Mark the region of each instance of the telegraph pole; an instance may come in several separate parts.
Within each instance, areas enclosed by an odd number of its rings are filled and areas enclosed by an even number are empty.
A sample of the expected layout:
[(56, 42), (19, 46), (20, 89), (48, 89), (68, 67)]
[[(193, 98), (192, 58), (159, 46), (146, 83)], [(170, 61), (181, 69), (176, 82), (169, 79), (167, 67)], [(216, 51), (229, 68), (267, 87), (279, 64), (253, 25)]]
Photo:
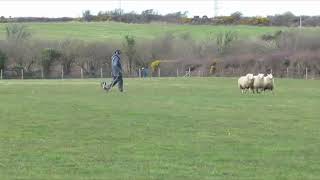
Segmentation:
[(218, 15), (218, 0), (214, 0), (214, 17), (217, 17)]
[(299, 27), (301, 30), (302, 26), (302, 18), (300, 14), (300, 25)]
[(119, 10), (120, 18), (120, 22), (122, 22), (122, 2), (123, 1), (119, 0)]

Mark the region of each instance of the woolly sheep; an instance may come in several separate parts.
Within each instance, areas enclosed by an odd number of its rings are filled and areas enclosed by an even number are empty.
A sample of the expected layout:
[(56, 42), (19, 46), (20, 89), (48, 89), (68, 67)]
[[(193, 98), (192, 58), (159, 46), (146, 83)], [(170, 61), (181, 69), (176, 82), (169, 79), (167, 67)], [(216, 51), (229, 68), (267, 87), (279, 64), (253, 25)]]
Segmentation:
[(274, 85), (274, 81), (273, 76), (272, 74), (268, 74), (268, 75), (264, 77), (264, 86), (263, 91), (267, 90), (271, 90), (273, 93)]
[(253, 74), (248, 74), (245, 76), (241, 76), (238, 80), (238, 86), (240, 89), (242, 94), (243, 93), (247, 91), (245, 90), (251, 89), (253, 92), (253, 86), (254, 78)]
[(260, 74), (262, 73), (259, 74), (255, 76), (254, 75), (254, 80), (253, 87), (256, 92), (259, 93), (259, 90), (263, 90), (264, 86), (264, 74)]

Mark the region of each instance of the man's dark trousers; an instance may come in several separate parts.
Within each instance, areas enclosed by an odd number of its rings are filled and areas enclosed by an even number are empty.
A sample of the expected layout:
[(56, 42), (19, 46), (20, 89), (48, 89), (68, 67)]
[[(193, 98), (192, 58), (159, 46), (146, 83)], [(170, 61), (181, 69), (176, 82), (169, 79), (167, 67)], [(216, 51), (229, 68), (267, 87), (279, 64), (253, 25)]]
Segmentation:
[(113, 87), (117, 84), (118, 84), (118, 88), (122, 93), (123, 89), (123, 81), (121, 73), (119, 76), (113, 76), (113, 80), (110, 85), (109, 88), (109, 89)]

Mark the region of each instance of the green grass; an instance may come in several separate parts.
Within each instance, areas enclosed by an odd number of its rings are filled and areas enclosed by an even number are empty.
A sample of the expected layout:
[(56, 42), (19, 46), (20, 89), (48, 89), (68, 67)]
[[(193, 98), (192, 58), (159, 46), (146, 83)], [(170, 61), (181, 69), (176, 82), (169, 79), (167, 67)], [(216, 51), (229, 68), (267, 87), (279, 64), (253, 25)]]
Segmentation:
[[(111, 22), (94, 22), (90, 23), (72, 22), (66, 23), (24, 23), (29, 29), (35, 39), (55, 40), (59, 40), (67, 38), (80, 39), (88, 41), (103, 41), (112, 39), (115, 40), (123, 39), (124, 36), (128, 34), (133, 35), (140, 39), (151, 39), (162, 35), (167, 32), (172, 32), (173, 34), (178, 36), (185, 33), (190, 33), (193, 38), (201, 40), (206, 39), (211, 33), (215, 34), (219, 32), (223, 32), (229, 30), (237, 31), (240, 38), (256, 37), (266, 33), (274, 32), (274, 31), (288, 28), (278, 27), (268, 27), (246, 26), (222, 26), (200, 25), (185, 25), (163, 24), (158, 23), (150, 24), (131, 24)], [(5, 39), (5, 28), (6, 24), (0, 23), (0, 39)]]
[(236, 79), (228, 78), (164, 78), (162, 79), (125, 79), (126, 93), (120, 94), (115, 88), (108, 95), (99, 88), (99, 80), (18, 80), (0, 81), (0, 179), (108, 179), (112, 180), (133, 179), (145, 180), (156, 179), (189, 180), (222, 179), (291, 179), (318, 179), (320, 175), (319, 157), (320, 141), (319, 107), (320, 103), (320, 81), (288, 80), (276, 80), (275, 96), (270, 93), (257, 95), (241, 95), (236, 87)]

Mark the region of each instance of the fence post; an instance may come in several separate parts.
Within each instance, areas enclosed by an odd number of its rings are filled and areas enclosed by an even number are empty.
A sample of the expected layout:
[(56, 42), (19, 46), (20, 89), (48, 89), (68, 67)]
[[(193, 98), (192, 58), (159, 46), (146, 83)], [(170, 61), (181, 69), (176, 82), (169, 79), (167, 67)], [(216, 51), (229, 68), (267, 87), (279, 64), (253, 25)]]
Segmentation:
[(64, 77), (64, 71), (62, 66), (61, 73), (61, 79), (65, 78)]
[(308, 68), (306, 68), (306, 81), (308, 78)]
[(83, 79), (83, 68), (80, 69), (81, 73), (81, 79)]
[(0, 75), (1, 81), (3, 78), (3, 70), (1, 68), (0, 72), (1, 70)]
[(21, 78), (23, 81), (24, 77), (24, 72), (22, 68), (21, 70)]
[(41, 68), (41, 75), (42, 79), (44, 79), (44, 75), (43, 68)]
[(198, 72), (198, 76), (201, 77), (201, 71), (199, 70)]
[(289, 78), (289, 68), (286, 69), (287, 73), (287, 78)]
[(100, 68), (100, 77), (103, 78), (103, 70), (104, 69)]
[(138, 75), (140, 79), (141, 77), (141, 69), (139, 67), (138, 71), (139, 69)]
[(189, 77), (191, 77), (191, 70), (189, 66), (188, 73), (189, 73)]
[(158, 77), (161, 77), (161, 71), (159, 67), (158, 70)]
[(179, 77), (179, 72), (178, 67), (176, 73), (177, 73), (177, 77)]

